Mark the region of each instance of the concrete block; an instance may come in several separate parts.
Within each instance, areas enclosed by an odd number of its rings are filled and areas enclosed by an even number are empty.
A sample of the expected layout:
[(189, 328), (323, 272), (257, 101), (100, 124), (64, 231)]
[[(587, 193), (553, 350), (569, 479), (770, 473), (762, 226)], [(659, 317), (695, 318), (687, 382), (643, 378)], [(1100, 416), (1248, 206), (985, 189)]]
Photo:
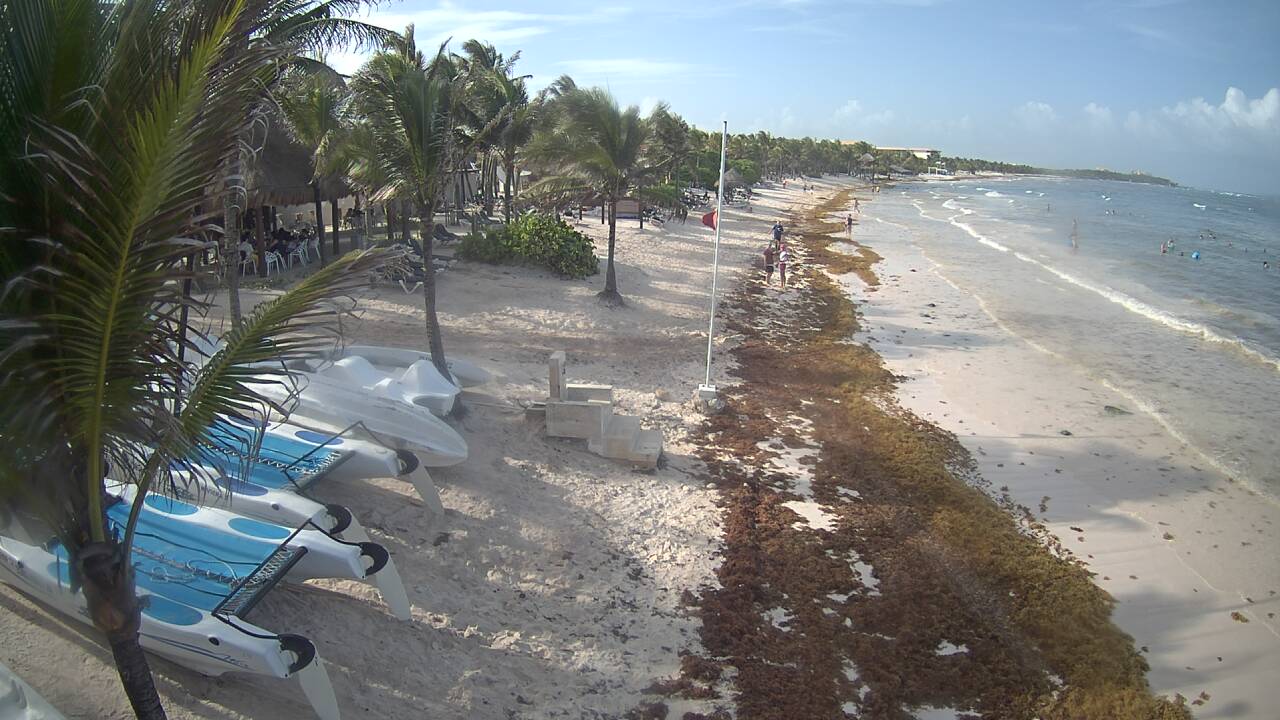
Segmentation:
[(550, 355), (549, 362), (549, 395), (552, 400), (556, 400), (563, 399), (564, 393), (565, 377), (566, 353), (563, 351), (556, 351)]
[(614, 415), (609, 419), (603, 434), (588, 440), (588, 446), (591, 451), (608, 458), (625, 459), (631, 453), (636, 437), (640, 431), (640, 418), (634, 416)]
[(613, 403), (613, 386), (609, 385), (574, 383), (566, 383), (564, 387), (563, 401), (595, 401)]
[(548, 400), (545, 405), (545, 413), (547, 434), (554, 437), (563, 437), (585, 439), (602, 436), (612, 415), (612, 404), (596, 402), (569, 402)]
[(663, 438), (660, 431), (651, 429), (643, 429), (635, 439), (634, 446), (630, 454), (626, 459), (635, 464), (647, 467), (656, 467), (663, 448)]

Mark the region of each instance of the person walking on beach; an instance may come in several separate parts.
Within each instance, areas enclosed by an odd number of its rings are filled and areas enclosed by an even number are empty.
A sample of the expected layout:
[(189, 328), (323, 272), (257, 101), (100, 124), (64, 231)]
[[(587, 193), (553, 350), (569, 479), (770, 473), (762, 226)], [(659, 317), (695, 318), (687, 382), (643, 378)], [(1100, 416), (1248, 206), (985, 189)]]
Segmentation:
[(777, 257), (778, 261), (777, 265), (780, 279), (780, 287), (785, 288), (786, 284), (786, 271), (790, 256), (790, 252), (785, 242), (779, 244), (779, 251)]
[(847, 214), (846, 219), (846, 227), (847, 233), (851, 235), (852, 230), (853, 222), (852, 214)]
[(857, 198), (854, 198), (854, 212), (859, 213), (860, 215), (860, 210), (859, 201)]
[(784, 230), (783, 224), (778, 219), (772, 229), (773, 240), (776, 245), (781, 242)]
[(766, 274), (766, 285), (771, 284), (771, 280), (775, 267), (776, 250), (773, 243), (769, 243), (766, 247), (763, 254)]

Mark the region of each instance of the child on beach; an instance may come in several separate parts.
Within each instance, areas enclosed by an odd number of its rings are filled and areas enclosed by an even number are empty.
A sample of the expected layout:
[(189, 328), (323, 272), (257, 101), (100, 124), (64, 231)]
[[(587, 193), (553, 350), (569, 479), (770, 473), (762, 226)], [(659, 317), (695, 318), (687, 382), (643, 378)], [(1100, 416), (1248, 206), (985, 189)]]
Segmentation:
[(780, 287), (786, 288), (786, 271), (787, 265), (790, 259), (790, 253), (785, 242), (780, 244), (777, 258), (778, 262), (777, 264), (780, 280)]
[(766, 285), (771, 284), (771, 280), (775, 267), (775, 259), (776, 253), (774, 245), (771, 243), (766, 246), (763, 254), (764, 258), (766, 277)]

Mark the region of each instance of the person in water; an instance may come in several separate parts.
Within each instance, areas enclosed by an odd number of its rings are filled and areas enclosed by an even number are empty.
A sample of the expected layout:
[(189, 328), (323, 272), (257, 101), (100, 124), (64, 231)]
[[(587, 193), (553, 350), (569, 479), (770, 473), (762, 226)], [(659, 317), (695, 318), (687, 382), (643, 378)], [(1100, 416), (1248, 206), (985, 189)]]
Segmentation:
[(852, 214), (847, 214), (846, 219), (846, 228), (847, 232), (851, 234), (853, 222)]

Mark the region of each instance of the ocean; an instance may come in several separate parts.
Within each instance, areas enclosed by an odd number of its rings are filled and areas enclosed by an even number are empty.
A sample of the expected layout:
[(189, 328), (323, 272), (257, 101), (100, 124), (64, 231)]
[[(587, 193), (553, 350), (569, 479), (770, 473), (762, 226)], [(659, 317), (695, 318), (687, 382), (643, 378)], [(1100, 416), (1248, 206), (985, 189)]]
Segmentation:
[(1012, 177), (904, 184), (885, 191), (884, 200), (873, 203), (875, 216), (911, 227), (917, 244), (953, 284), (974, 295), (1002, 326), (1039, 349), (1058, 356), (1129, 399), (1132, 411), (1146, 411), (1211, 465), (1276, 501), (1280, 492), (1280, 198), (1118, 182), (1034, 177)]

